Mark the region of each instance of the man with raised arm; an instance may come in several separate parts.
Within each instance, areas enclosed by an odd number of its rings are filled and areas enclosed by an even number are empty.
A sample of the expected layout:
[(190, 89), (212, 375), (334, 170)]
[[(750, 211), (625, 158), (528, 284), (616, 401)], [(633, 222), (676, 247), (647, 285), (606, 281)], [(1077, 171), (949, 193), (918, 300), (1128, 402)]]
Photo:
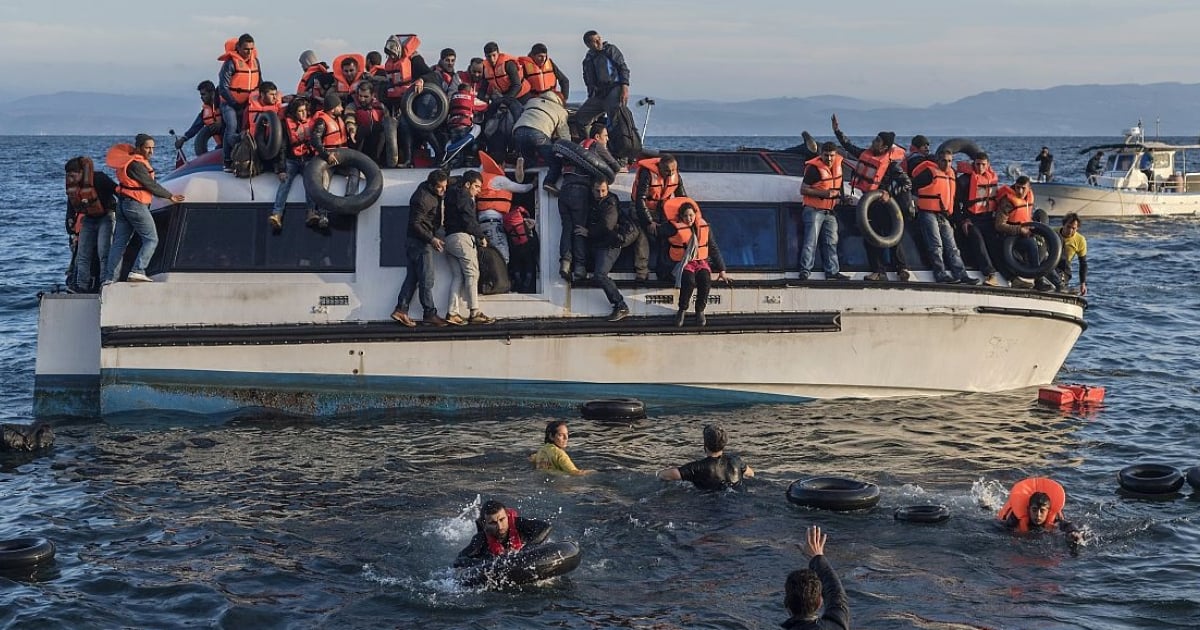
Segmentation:
[[(805, 553), (810, 556), (809, 568), (790, 572), (785, 583), (784, 605), (791, 616), (780, 625), (790, 630), (850, 630), (850, 613), (846, 593), (838, 577), (824, 555), (824, 548), (827, 537), (818, 526), (811, 526), (807, 531)], [(825, 611), (821, 615), (822, 605)]]

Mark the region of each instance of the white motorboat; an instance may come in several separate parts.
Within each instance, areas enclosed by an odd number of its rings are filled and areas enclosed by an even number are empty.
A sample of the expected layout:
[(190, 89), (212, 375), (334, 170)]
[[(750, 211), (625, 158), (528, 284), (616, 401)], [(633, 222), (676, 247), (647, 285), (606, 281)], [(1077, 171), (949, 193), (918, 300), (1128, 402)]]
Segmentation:
[[(794, 402), (827, 397), (876, 397), (1002, 391), (1051, 383), (1083, 329), (1085, 302), (1079, 297), (1014, 289), (932, 283), (932, 273), (918, 265), (913, 282), (866, 282), (862, 245), (849, 208), (841, 229), (841, 258), (853, 281), (799, 280), (796, 268), (802, 162), (793, 154), (760, 152), (683, 152), (676, 154), (689, 192), (713, 227), (734, 284), (715, 288), (709, 298), (707, 327), (673, 325), (677, 294), (671, 282), (634, 283), (631, 265), (622, 261), (615, 275), (633, 314), (619, 323), (605, 321), (611, 308), (599, 287), (573, 286), (558, 276), (558, 200), (537, 186), (514, 201), (533, 210), (541, 240), (535, 292), (484, 296), (483, 311), (500, 319), (491, 325), (404, 328), (389, 319), (405, 272), (405, 228), (409, 198), (429, 170), (383, 170), (383, 196), (355, 216), (336, 216), (327, 234), (305, 227), (301, 184), (293, 187), (282, 232), (274, 234), (266, 222), (277, 181), (269, 173), (247, 181), (222, 172), (216, 156), (198, 159), (165, 178), (162, 184), (188, 201), (154, 208), (161, 241), (148, 271), (154, 283), (114, 283), (97, 295), (49, 293), (41, 298), (36, 371), (36, 414), (110, 414), (155, 408), (210, 414), (257, 407), (318, 416), (389, 407), (568, 406), (591, 398), (634, 396), (652, 404)], [(435, 295), (445, 314), (449, 268), (439, 256)], [(634, 175), (620, 173), (612, 190), (628, 200)], [(922, 259), (906, 236), (911, 261)]]
[(1036, 205), (1052, 216), (1062, 216), (1074, 212), (1081, 217), (1114, 218), (1155, 215), (1194, 215), (1200, 212), (1200, 164), (1189, 167), (1186, 151), (1200, 149), (1200, 145), (1175, 145), (1146, 139), (1140, 123), (1129, 129), (1123, 142), (1093, 146), (1080, 150), (1081, 154), (1105, 151), (1104, 170), (1092, 184), (1033, 183)]

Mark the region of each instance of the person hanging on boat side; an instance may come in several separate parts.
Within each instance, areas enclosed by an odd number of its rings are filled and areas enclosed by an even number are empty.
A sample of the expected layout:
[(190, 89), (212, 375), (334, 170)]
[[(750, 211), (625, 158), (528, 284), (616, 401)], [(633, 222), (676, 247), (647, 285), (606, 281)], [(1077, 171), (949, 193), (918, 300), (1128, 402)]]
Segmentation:
[(597, 179), (592, 182), (586, 222), (586, 226), (576, 226), (574, 233), (589, 240), (593, 255), (593, 280), (604, 292), (612, 308), (608, 321), (617, 322), (629, 316), (630, 310), (620, 291), (609, 275), (623, 247), (629, 246), (636, 238), (638, 229), (629, 216), (621, 212), (619, 199), (610, 191), (607, 180)]
[(408, 263), (404, 280), (391, 318), (404, 326), (412, 328), (418, 325), (408, 314), (409, 306), (415, 291), (419, 288), (419, 299), (423, 309), (422, 323), (436, 327), (447, 326), (447, 321), (439, 316), (433, 293), (435, 281), (434, 257), (445, 251), (445, 199), (449, 178), (445, 171), (435, 169), (431, 171), (424, 182), (418, 186), (410, 198), (408, 219), (406, 231), (406, 255)]
[(804, 205), (802, 215), (803, 232), (800, 250), (799, 277), (801, 281), (808, 281), (819, 245), (826, 279), (849, 280), (850, 276), (840, 272), (837, 252), (838, 234), (838, 223), (835, 211), (843, 192), (842, 159), (835, 144), (827, 141), (820, 146), (820, 155), (807, 161), (800, 190)]
[(994, 216), (999, 185), (997, 175), (990, 165), (989, 155), (980, 152), (969, 162), (959, 162), (958, 167), (956, 202), (957, 232), (963, 243), (962, 251), (971, 258), (984, 277), (983, 285), (998, 287), (997, 272), (993, 259), (1001, 254), (993, 245), (999, 242), (994, 229)]
[(507, 507), (498, 500), (489, 500), (482, 505), (476, 522), (477, 532), (465, 548), (461, 550), (454, 562), (455, 567), (471, 566), (479, 560), (497, 557), (509, 553), (514, 553), (529, 545), (541, 544), (549, 535), (553, 526), (546, 521), (519, 516), (517, 510)]
[(1067, 534), (1071, 543), (1076, 544), (1083, 542), (1083, 532), (1063, 516), (1067, 496), (1061, 484), (1051, 479), (1043, 477), (1034, 477), (1021, 480), (1014, 485), (1006, 502), (999, 512), (997, 517), (1007, 529), (1022, 533), (1033, 531), (1052, 531), (1057, 529)]
[(491, 324), (496, 320), (484, 314), (480, 307), (478, 283), (480, 275), (478, 254), (479, 248), (488, 248), (489, 241), (477, 218), (476, 201), (483, 188), (483, 179), (479, 171), (465, 171), (459, 178), (459, 183), (447, 192), (445, 221), (446, 237), (444, 247), (451, 270), (450, 299), (446, 321), (453, 326), (463, 326), (469, 324)]
[(68, 290), (77, 293), (93, 293), (99, 290), (100, 282), (107, 266), (114, 226), (116, 203), (117, 183), (104, 172), (95, 170), (93, 161), (89, 157), (80, 156), (68, 160), (65, 166), (65, 185), (67, 200), (66, 229), (72, 243), (73, 261), (68, 280)]
[(737, 487), (746, 479), (754, 476), (754, 471), (739, 455), (725, 453), (728, 437), (724, 428), (720, 425), (705, 425), (703, 432), (703, 440), (706, 457), (681, 466), (662, 469), (657, 475), (659, 479), (666, 481), (689, 481), (702, 490), (721, 490)]
[(714, 271), (718, 280), (730, 283), (725, 273), (725, 265), (710, 225), (701, 215), (699, 204), (688, 198), (675, 198), (664, 203), (664, 212), (666, 219), (662, 227), (669, 249), (669, 258), (674, 264), (673, 274), (679, 294), (678, 308), (674, 322), (676, 327), (683, 326), (694, 290), (696, 295), (695, 310), (696, 324), (701, 327), (707, 326), (705, 311)]
[(557, 195), (559, 191), (558, 184), (563, 168), (563, 160), (553, 152), (553, 144), (555, 140), (570, 140), (571, 136), (567, 122), (568, 114), (559, 95), (553, 91), (547, 91), (528, 100), (524, 109), (514, 126), (513, 139), (518, 153), (529, 166), (537, 165), (539, 158), (548, 168), (542, 188), (552, 195)]
[(952, 165), (953, 151), (944, 148), (936, 157), (936, 161), (926, 161), (915, 167), (912, 180), (918, 212), (916, 222), (920, 229), (924, 245), (937, 282), (976, 285), (980, 281), (970, 277), (965, 269), (954, 236), (954, 232), (949, 219), (954, 209), (956, 182)]
[(1063, 251), (1062, 256), (1056, 268), (1059, 279), (1058, 290), (1066, 291), (1072, 276), (1071, 269), (1071, 262), (1074, 258), (1078, 257), (1079, 279), (1078, 294), (1085, 297), (1088, 293), (1087, 284), (1088, 267), (1087, 262), (1087, 246), (1086, 239), (1079, 230), (1082, 223), (1077, 213), (1071, 212), (1063, 217), (1059, 233), (1063, 241)]

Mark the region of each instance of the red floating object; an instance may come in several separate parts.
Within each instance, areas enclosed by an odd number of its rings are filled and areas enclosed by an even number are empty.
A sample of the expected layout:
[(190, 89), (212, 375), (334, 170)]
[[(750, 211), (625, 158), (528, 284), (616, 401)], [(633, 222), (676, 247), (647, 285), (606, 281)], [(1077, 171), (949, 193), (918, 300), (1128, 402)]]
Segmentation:
[(1038, 402), (1046, 405), (1059, 407), (1080, 406), (1089, 406), (1103, 402), (1105, 394), (1105, 387), (1074, 384), (1063, 384), (1055, 386), (1039, 388)]

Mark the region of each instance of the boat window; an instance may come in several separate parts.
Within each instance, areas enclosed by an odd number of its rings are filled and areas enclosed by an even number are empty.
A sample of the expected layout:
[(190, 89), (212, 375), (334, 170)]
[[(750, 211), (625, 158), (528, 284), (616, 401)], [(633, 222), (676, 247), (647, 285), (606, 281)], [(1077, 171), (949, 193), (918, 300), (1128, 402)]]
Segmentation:
[(686, 152), (688, 153), (674, 153), (681, 173), (685, 174), (689, 172), (742, 173), (771, 173), (775, 172), (762, 156), (754, 152), (722, 153)]
[(354, 272), (356, 217), (331, 214), (329, 228), (324, 230), (310, 228), (305, 225), (305, 211), (302, 204), (290, 205), (285, 209), (283, 230), (276, 232), (266, 222), (270, 212), (270, 205), (254, 205), (184, 204), (174, 242), (171, 269), (179, 271), (234, 272)]
[(778, 152), (770, 154), (770, 158), (778, 165), (785, 175), (799, 176), (803, 176), (806, 165), (806, 160), (802, 155), (789, 153)]
[(379, 263), (380, 267), (407, 267), (407, 250), (407, 224), (409, 213), (409, 206), (382, 206), (380, 210), (380, 246)]
[[(173, 205), (156, 209), (152, 213), (155, 223), (156, 231), (160, 236), (169, 234), (172, 222), (175, 217), (178, 206)], [(161, 273), (165, 271), (164, 259), (168, 258), (169, 248), (159, 245), (153, 255), (147, 270), (150, 275)], [(126, 249), (124, 263), (121, 268), (127, 271), (131, 269), (137, 253), (140, 248), (140, 238), (135, 234)]]
[(731, 270), (744, 269), (776, 269), (785, 265), (781, 259), (780, 214), (778, 205), (756, 206), (711, 202), (703, 205), (702, 212), (707, 221), (713, 226), (713, 232), (726, 266)]
[(1110, 158), (1109, 171), (1117, 171), (1123, 173), (1127, 172), (1133, 167), (1134, 161), (1134, 156), (1131, 154), (1116, 154)]

